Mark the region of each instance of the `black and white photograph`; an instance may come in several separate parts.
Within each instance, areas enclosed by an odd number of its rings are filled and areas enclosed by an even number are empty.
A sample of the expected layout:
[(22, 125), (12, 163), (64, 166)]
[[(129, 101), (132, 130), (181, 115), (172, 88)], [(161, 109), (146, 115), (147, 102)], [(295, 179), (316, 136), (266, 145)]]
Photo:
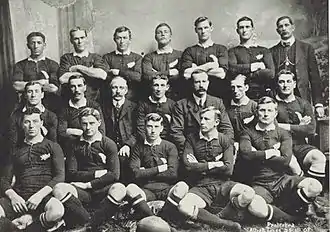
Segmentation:
[(329, 159), (329, 5), (327, 0), (110, 0), (0, 0), (0, 232), (278, 232), (330, 232)]

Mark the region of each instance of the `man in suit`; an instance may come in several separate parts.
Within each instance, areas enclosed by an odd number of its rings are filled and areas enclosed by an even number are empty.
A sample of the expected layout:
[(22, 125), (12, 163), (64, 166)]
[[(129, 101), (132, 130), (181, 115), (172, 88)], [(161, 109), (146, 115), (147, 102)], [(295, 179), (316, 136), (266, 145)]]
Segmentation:
[(191, 75), (194, 70), (199, 69), (204, 70), (210, 77), (210, 81), (211, 83), (209, 93), (214, 96), (219, 96), (219, 94), (223, 94), (219, 97), (223, 97), (225, 95), (223, 91), (219, 91), (219, 87), (224, 85), (223, 79), (225, 78), (228, 67), (228, 55), (227, 48), (224, 46), (219, 44), (215, 44), (212, 39), (213, 25), (211, 21), (208, 17), (203, 16), (196, 19), (194, 23), (196, 33), (198, 37), (198, 43), (186, 49), (185, 50), (182, 55), (182, 72), (185, 79), (190, 79)]
[(139, 54), (132, 52), (130, 48), (131, 40), (131, 30), (124, 26), (116, 28), (113, 37), (114, 41), (116, 44), (116, 50), (106, 54), (103, 57), (104, 61), (109, 65), (108, 77), (110, 80), (116, 76), (120, 76), (124, 78), (128, 82), (129, 88), (128, 93), (126, 97), (131, 100), (134, 100), (139, 95), (138, 90), (139, 83), (141, 80), (141, 62), (142, 58)]
[(113, 78), (110, 85), (112, 96), (111, 100), (104, 105), (104, 113), (105, 117), (106, 133), (107, 137), (111, 138), (117, 145), (119, 158), (121, 163), (121, 179), (124, 183), (127, 179), (127, 172), (124, 172), (128, 164), (127, 162), (131, 152), (131, 148), (132, 148), (136, 141), (136, 109), (137, 107), (135, 103), (125, 98), (128, 91), (128, 87), (127, 82), (123, 77), (118, 76)]
[(276, 24), (277, 28), (276, 30), (282, 39), (278, 44), (271, 48), (273, 59), (275, 66), (275, 74), (284, 69), (291, 71), (297, 78), (297, 87), (295, 90), (295, 95), (299, 96), (308, 101), (313, 103), (318, 117), (324, 116), (324, 109), (322, 104), (321, 93), (322, 89), (320, 77), (317, 63), (314, 50), (311, 45), (296, 39), (293, 34), (295, 27), (292, 19), (288, 16), (283, 16), (278, 18)]
[(271, 81), (274, 77), (274, 66), (271, 53), (267, 48), (257, 45), (254, 40), (254, 25), (252, 19), (246, 16), (245, 16), (237, 20), (237, 27), (236, 31), (239, 36), (240, 42), (238, 46), (232, 48), (228, 50), (229, 56), (229, 70), (233, 77), (239, 74), (245, 75), (249, 84), (249, 88), (247, 92), (247, 96), (251, 99), (255, 99), (256, 100), (263, 96), (267, 93), (266, 88), (270, 88)]
[(220, 120), (218, 128), (220, 132), (224, 133), (228, 138), (233, 140), (234, 136), (233, 129), (226, 111), (222, 100), (218, 98), (208, 95), (207, 92), (209, 84), (208, 75), (205, 71), (199, 69), (192, 72), (191, 82), (193, 86), (193, 93), (189, 97), (179, 100), (174, 106), (172, 116), (171, 133), (172, 139), (177, 146), (180, 152), (182, 152), (186, 138), (189, 134), (197, 131), (200, 126), (200, 113), (202, 109), (206, 107), (213, 106), (220, 111)]

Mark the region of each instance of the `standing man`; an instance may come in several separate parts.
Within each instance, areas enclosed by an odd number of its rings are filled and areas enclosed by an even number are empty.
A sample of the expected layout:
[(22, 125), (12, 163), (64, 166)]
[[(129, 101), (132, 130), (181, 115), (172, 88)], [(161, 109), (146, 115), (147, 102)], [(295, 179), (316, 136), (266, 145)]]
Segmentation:
[[(43, 122), (40, 110), (36, 108), (28, 108), (24, 113), (22, 120), (22, 125), (24, 132), (24, 142), (20, 144), (16, 152), (10, 156), (7, 164), (4, 169), (4, 175), (0, 178), (2, 197), (0, 200), (0, 217), (6, 217), (12, 220), (25, 214), (30, 214), (33, 219), (33, 223), (27, 226), (26, 232), (42, 231), (53, 227), (58, 224), (64, 214), (64, 208), (60, 201), (51, 196), (53, 188), (58, 182), (64, 182), (64, 157), (61, 147), (57, 144), (47, 139), (42, 136), (41, 129)], [(12, 183), (13, 176), (17, 178), (13, 186)]]
[(79, 27), (77, 27), (70, 30), (70, 41), (74, 48), (74, 52), (65, 54), (60, 58), (59, 79), (61, 85), (64, 85), (64, 89), (62, 89), (62, 96), (68, 100), (70, 95), (68, 92), (67, 85), (70, 77), (78, 74), (83, 75), (86, 81), (87, 88), (86, 93), (86, 98), (95, 101), (99, 101), (100, 95), (99, 91), (101, 86), (105, 83), (104, 80), (106, 80), (108, 67), (106, 63), (103, 60), (101, 56), (95, 53), (91, 53), (88, 51), (87, 44), (88, 40), (87, 36), (87, 32)]
[(157, 42), (158, 49), (144, 56), (142, 63), (142, 67), (143, 77), (146, 85), (149, 85), (154, 76), (161, 75), (165, 75), (169, 78), (169, 82), (170, 86), (169, 96), (175, 100), (179, 99), (182, 95), (182, 88), (183, 81), (180, 77), (179, 70), (180, 72), (181, 58), (182, 52), (178, 50), (173, 49), (171, 44), (172, 30), (170, 26), (166, 23), (160, 23), (155, 30), (155, 38)]
[(145, 138), (145, 118), (147, 114), (152, 113), (157, 113), (163, 117), (163, 129), (161, 133), (161, 138), (168, 140), (170, 137), (170, 127), (172, 119), (172, 113), (175, 102), (171, 99), (166, 97), (166, 93), (169, 89), (169, 81), (166, 75), (158, 75), (152, 78), (152, 83), (151, 90), (152, 88), (152, 93), (146, 101), (140, 102), (137, 111), (137, 134), (139, 138), (143, 141)]
[(102, 57), (109, 67), (108, 76), (111, 81), (114, 77), (119, 76), (123, 77), (127, 81), (129, 88), (129, 90), (127, 94), (127, 98), (134, 101), (138, 98), (140, 98), (140, 94), (138, 90), (139, 84), (141, 80), (141, 62), (142, 58), (139, 54), (132, 52), (130, 48), (131, 42), (132, 37), (130, 29), (124, 26), (116, 28), (113, 37), (114, 41), (116, 44), (116, 50), (106, 54)]
[(295, 27), (292, 19), (288, 16), (279, 17), (276, 22), (277, 29), (276, 30), (281, 37), (281, 41), (271, 49), (275, 66), (275, 74), (284, 69), (291, 71), (297, 78), (297, 87), (295, 90), (295, 95), (313, 103), (318, 117), (324, 117), (324, 109), (321, 100), (321, 95), (322, 89), (320, 77), (314, 49), (311, 45), (296, 39), (293, 34)]
[(185, 142), (188, 135), (197, 131), (200, 125), (200, 113), (202, 109), (206, 107), (213, 106), (221, 112), (220, 119), (218, 127), (219, 131), (227, 136), (229, 140), (233, 140), (234, 136), (233, 129), (224, 106), (223, 101), (219, 98), (208, 95), (207, 92), (209, 85), (208, 75), (204, 70), (197, 69), (192, 73), (190, 81), (193, 88), (193, 93), (189, 97), (182, 99), (175, 103), (172, 115), (171, 132), (172, 139), (178, 148), (181, 153), (184, 147)]
[[(316, 129), (316, 122), (313, 110), (311, 104), (306, 100), (294, 95), (294, 90), (296, 86), (296, 79), (293, 73), (283, 69), (278, 75), (277, 80), (278, 92), (275, 99), (278, 103), (278, 114), (277, 116), (278, 126), (291, 133), (293, 142), (293, 152), (303, 170), (307, 171), (305, 176), (309, 176), (319, 180), (323, 185), (324, 183), (326, 162), (326, 157), (320, 150), (313, 146), (306, 143), (306, 137), (315, 133)], [(301, 173), (295, 173), (299, 175)]]
[(57, 142), (57, 134), (58, 120), (56, 114), (48, 110), (42, 103), (42, 99), (44, 98), (44, 94), (42, 86), (39, 82), (28, 82), (25, 86), (24, 94), (26, 99), (26, 105), (20, 107), (13, 112), (10, 117), (9, 121), (8, 138), (9, 142), (10, 152), (12, 154), (18, 145), (23, 142), (25, 136), (22, 125), (23, 121), (22, 120), (25, 111), (32, 108), (36, 108), (40, 110), (43, 121), (43, 126), (41, 127), (41, 131), (42, 135), (53, 142)]
[(239, 74), (245, 75), (247, 77), (249, 84), (249, 88), (247, 92), (247, 95), (250, 99), (257, 100), (266, 94), (266, 88), (270, 89), (271, 81), (274, 77), (275, 68), (273, 63), (272, 56), (270, 52), (267, 48), (255, 44), (254, 37), (254, 25), (252, 19), (246, 16), (245, 16), (237, 20), (237, 26), (236, 31), (239, 36), (240, 41), (239, 45), (233, 48), (229, 49), (229, 71), (232, 76), (236, 76)]
[(224, 79), (226, 75), (228, 68), (228, 55), (227, 48), (224, 46), (219, 44), (215, 44), (212, 39), (211, 36), (213, 29), (212, 22), (208, 18), (203, 16), (196, 19), (194, 23), (195, 27), (195, 31), (198, 37), (198, 44), (187, 48), (182, 55), (182, 73), (186, 80), (190, 79), (193, 72), (197, 69), (203, 70), (207, 73), (210, 78), (211, 83), (209, 93), (214, 96), (220, 97), (221, 98), (225, 96), (223, 91), (220, 88), (225, 85)]
[(110, 138), (116, 143), (121, 164), (121, 176), (120, 174), (121, 181), (126, 182), (129, 180), (128, 172), (126, 171), (128, 166), (128, 158), (131, 154), (131, 150), (136, 142), (136, 104), (130, 100), (126, 99), (126, 95), (128, 92), (128, 88), (127, 81), (123, 77), (117, 76), (111, 80), (110, 85), (112, 97), (107, 103), (103, 105), (105, 117), (106, 136)]
[(59, 66), (57, 62), (46, 57), (44, 53), (44, 50), (46, 46), (46, 39), (44, 34), (40, 32), (31, 32), (27, 37), (27, 46), (30, 51), (30, 56), (27, 58), (16, 63), (14, 67), (14, 71), (12, 80), (14, 89), (19, 93), (23, 93), (25, 88), (26, 83), (30, 81), (37, 81), (42, 85), (44, 90), (47, 94), (45, 100), (46, 106), (53, 110), (58, 108), (57, 102), (52, 101), (56, 98), (55, 94), (58, 90), (59, 84), (57, 74)]

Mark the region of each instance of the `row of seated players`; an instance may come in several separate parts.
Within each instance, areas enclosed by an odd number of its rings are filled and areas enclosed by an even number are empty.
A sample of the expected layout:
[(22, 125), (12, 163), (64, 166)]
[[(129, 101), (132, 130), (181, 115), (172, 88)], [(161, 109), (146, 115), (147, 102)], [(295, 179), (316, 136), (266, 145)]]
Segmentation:
[(191, 78), (191, 73), (198, 68), (207, 72), (210, 78), (210, 84), (209, 94), (227, 100), (230, 95), (229, 79), (239, 74), (245, 75), (250, 83), (250, 87), (247, 94), (253, 100), (258, 99), (269, 91), (275, 91), (274, 77), (276, 73), (283, 69), (289, 70), (297, 76), (297, 87), (294, 92), (309, 102), (313, 101), (318, 116), (324, 116), (324, 110), (321, 103), (321, 82), (313, 47), (297, 39), (293, 35), (295, 27), (291, 18), (287, 16), (279, 17), (276, 22), (276, 29), (282, 40), (270, 49), (257, 45), (255, 39), (254, 24), (251, 18), (245, 16), (239, 19), (236, 24), (236, 30), (240, 41), (239, 45), (228, 50), (225, 46), (213, 42), (212, 38), (213, 24), (207, 17), (200, 17), (195, 20), (194, 25), (198, 40), (197, 44), (187, 48), (184, 52), (173, 49), (171, 44), (172, 30), (168, 24), (164, 23), (159, 24), (155, 30), (155, 38), (159, 49), (143, 56), (131, 51), (130, 45), (132, 41), (131, 29), (123, 26), (116, 29), (113, 36), (116, 46), (116, 50), (101, 56), (88, 50), (88, 39), (86, 31), (80, 28), (75, 28), (70, 31), (70, 39), (75, 52), (65, 54), (61, 57), (59, 66), (55, 61), (45, 57), (44, 50), (46, 43), (46, 37), (41, 32), (32, 32), (27, 37), (27, 45), (31, 53), (30, 57), (19, 62), (15, 66), (12, 80), (14, 89), (20, 93), (24, 91), (25, 84), (29, 81), (35, 80), (43, 84), (46, 93), (45, 104), (51, 111), (58, 112), (62, 107), (59, 95), (67, 101), (70, 95), (67, 84), (70, 76), (80, 74), (84, 76), (87, 84), (86, 98), (92, 100), (97, 101), (102, 104), (108, 98), (107, 89), (108, 84), (115, 76), (120, 76), (127, 80), (129, 87), (127, 98), (134, 101), (141, 100), (151, 94), (146, 90), (152, 78), (158, 75), (167, 75), (171, 87), (168, 95), (175, 100), (186, 97), (186, 91), (187, 80)]
[[(88, 223), (94, 228), (115, 213), (122, 201), (127, 200), (141, 217), (149, 216), (153, 213), (145, 202), (157, 199), (166, 201), (160, 214), (164, 219), (172, 221), (183, 221), (188, 218), (214, 226), (225, 226), (239, 231), (243, 229), (238, 222), (246, 220), (267, 221), (286, 221), (293, 222), (303, 218), (315, 199), (322, 191), (322, 183), (325, 176), (325, 157), (320, 151), (306, 143), (303, 134), (307, 135), (315, 130), (315, 120), (311, 104), (294, 95), (296, 80), (294, 74), (286, 70), (281, 71), (277, 77), (278, 93), (275, 98), (262, 97), (257, 104), (246, 96), (247, 87), (245, 75), (238, 75), (231, 82), (233, 93), (232, 103), (228, 110), (232, 123), (229, 119), (221, 100), (206, 94), (209, 82), (207, 73), (202, 70), (197, 70), (192, 73), (191, 81), (194, 91), (190, 98), (180, 100), (176, 103), (171, 114), (153, 112), (145, 114), (143, 139), (139, 139), (131, 146), (125, 144), (117, 149), (118, 144), (100, 133), (103, 124), (101, 111), (86, 105), (84, 78), (80, 75), (71, 77), (69, 82), (73, 95), (69, 103), (72, 109), (79, 109), (76, 113), (76, 119), (79, 125), (75, 128), (67, 127), (66, 131), (74, 130), (76, 134), (70, 145), (62, 146), (66, 154), (66, 179), (68, 183), (64, 183), (64, 157), (61, 146), (43, 137), (49, 130), (46, 126), (45, 109), (41, 103), (42, 93), (41, 84), (32, 82), (26, 85), (27, 104), (20, 110), (23, 141), (16, 144), (10, 155), (1, 180), (1, 189), (5, 197), (0, 200), (1, 215), (12, 219), (28, 212), (33, 215), (20, 217), (13, 221), (29, 231), (34, 231), (41, 227), (52, 227), (61, 223), (60, 218), (64, 219), (68, 228)], [(128, 90), (126, 80), (120, 77), (112, 79), (110, 86), (113, 93), (113, 112), (118, 109), (119, 115), (125, 108), (115, 107), (119, 101), (123, 104), (127, 101), (124, 97)], [(149, 100), (168, 100), (163, 96), (168, 88), (167, 78), (157, 77), (153, 81), (154, 90)], [(102, 202), (91, 216), (83, 206), (92, 201)], [(214, 203), (224, 206), (219, 218), (207, 210)], [(126, 118), (135, 119), (131, 111), (130, 115), (117, 119), (114, 115), (114, 128), (121, 123), (128, 122)], [(235, 129), (235, 138), (239, 145), (238, 157), (234, 159), (233, 133), (232, 124)], [(133, 175), (130, 179), (123, 178), (119, 184), (120, 168)], [(161, 139), (163, 130), (166, 126), (166, 120), (169, 121), (170, 133)], [(128, 166), (120, 162), (119, 156), (128, 156)], [(13, 173), (17, 179), (15, 185), (11, 187)], [(301, 165), (306, 171), (306, 177), (302, 177)], [(33, 106), (33, 100), (38, 98), (39, 104)], [(122, 130), (132, 129), (133, 120), (130, 125)], [(287, 175), (288, 172), (301, 175)], [(229, 180), (234, 170), (233, 180)], [(162, 97), (156, 98), (161, 91)], [(85, 107), (78, 107), (82, 102)], [(132, 107), (132, 102), (125, 111)], [(172, 138), (174, 143), (167, 140)]]

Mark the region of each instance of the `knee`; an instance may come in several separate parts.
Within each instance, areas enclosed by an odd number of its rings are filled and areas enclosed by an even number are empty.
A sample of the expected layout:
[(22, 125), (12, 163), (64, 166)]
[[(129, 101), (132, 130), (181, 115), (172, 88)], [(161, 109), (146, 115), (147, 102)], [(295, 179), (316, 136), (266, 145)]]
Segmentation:
[(317, 180), (313, 178), (309, 177), (306, 178), (300, 182), (304, 182), (302, 184), (302, 188), (304, 191), (306, 195), (306, 196), (311, 197), (315, 197), (319, 195), (322, 191), (322, 184)]
[(64, 207), (62, 203), (57, 199), (53, 197), (47, 203), (45, 207), (46, 217), (47, 221), (57, 221), (61, 219), (63, 217), (64, 213)]
[(6, 217), (5, 212), (2, 206), (0, 206), (0, 219), (2, 217)]
[(53, 187), (53, 191), (52, 192), (54, 197), (60, 200), (62, 199), (69, 193), (73, 194), (75, 197), (79, 197), (78, 196), (76, 189), (70, 184), (66, 183), (58, 183)]
[(268, 207), (266, 202), (261, 196), (257, 195), (255, 195), (253, 199), (249, 205), (248, 207), (248, 211), (253, 215), (259, 218), (266, 218), (268, 215)]
[(326, 158), (324, 154), (319, 150), (317, 149), (315, 149), (311, 151), (307, 154), (307, 157), (306, 155), (307, 160), (310, 160), (311, 164), (316, 163), (324, 163), (325, 165), (326, 161)]
[(115, 199), (113, 200), (118, 203), (118, 202), (122, 202), (124, 198), (126, 195), (126, 188), (123, 184), (119, 183), (115, 183), (109, 188), (108, 193), (108, 197), (109, 195), (111, 199)]
[(255, 192), (252, 187), (249, 186), (244, 184), (238, 183), (234, 185), (230, 192), (229, 197), (230, 199), (237, 196), (241, 195), (243, 199), (246, 199), (247, 201), (251, 201), (253, 198), (255, 194)]
[(186, 201), (181, 201), (178, 206), (178, 211), (184, 215), (184, 216), (188, 216), (189, 218), (196, 219), (197, 217), (198, 212), (198, 208), (197, 206), (192, 203), (194, 202)]
[(174, 187), (173, 188), (172, 194), (178, 198), (182, 199), (187, 194), (189, 190), (189, 187), (185, 182), (181, 181), (177, 183), (176, 183)]

